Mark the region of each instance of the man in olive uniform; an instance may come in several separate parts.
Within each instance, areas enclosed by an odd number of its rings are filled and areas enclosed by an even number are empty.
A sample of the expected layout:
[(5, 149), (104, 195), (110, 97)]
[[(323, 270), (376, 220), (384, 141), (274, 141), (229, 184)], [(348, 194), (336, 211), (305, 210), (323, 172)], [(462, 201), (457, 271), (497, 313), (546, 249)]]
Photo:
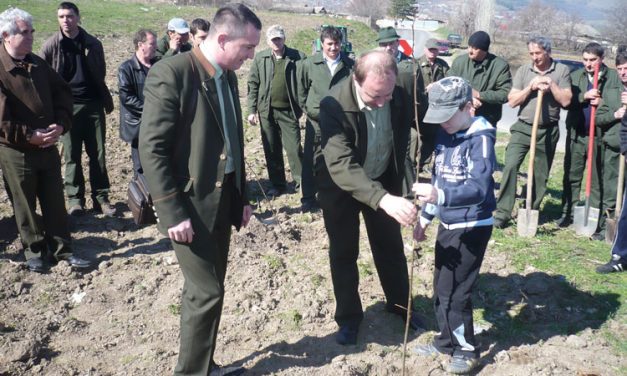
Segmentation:
[(354, 63), (348, 56), (341, 51), (342, 33), (338, 28), (329, 26), (322, 29), (320, 36), (322, 50), (311, 57), (302, 61), (298, 66), (298, 75), (299, 79), (298, 90), (299, 105), (307, 115), (305, 134), (302, 176), (302, 189), (301, 210), (304, 212), (316, 210), (318, 206), (316, 197), (316, 187), (314, 179), (314, 169), (320, 155), (320, 133), (319, 120), (320, 102), (328, 93), (331, 88), (349, 77)]
[(299, 120), (302, 113), (298, 104), (296, 62), (306, 58), (302, 52), (285, 46), (285, 30), (279, 25), (272, 25), (266, 33), (269, 48), (258, 53), (253, 60), (248, 80), (248, 102), (250, 114), (247, 119), (251, 125), (260, 124), (261, 134), (268, 173), (272, 188), (267, 191), (269, 196), (278, 196), (286, 191), (286, 181), (283, 154), (283, 148), (285, 148), (292, 175), (298, 190), (301, 182), (302, 160), (302, 153)]
[(184, 278), (181, 306), (180, 348), (174, 375), (202, 375), (227, 374), (216, 369), (213, 358), (224, 299), (224, 286), (232, 227), (246, 226), (253, 211), (247, 202), (243, 128), (236, 72), (247, 59), (252, 59), (261, 34), (261, 22), (251, 10), (242, 4), (231, 3), (217, 10), (207, 39), (191, 51), (162, 60), (150, 69), (144, 87), (144, 108), (140, 130), (140, 155), (145, 176), (159, 222), (159, 230), (170, 238)]
[[(600, 209), (599, 227), (600, 231), (594, 234), (593, 238), (604, 241), (605, 210), (615, 206), (619, 151), (619, 119), (614, 118), (614, 112), (620, 108), (620, 102), (611, 103), (613, 98), (622, 91), (622, 84), (615, 70), (609, 69), (603, 62), (605, 51), (599, 43), (590, 43), (583, 49), (582, 58), (584, 67), (571, 73), (572, 90), (573, 94), (566, 119), (567, 135), (567, 144), (564, 162), (564, 170), (562, 204), (562, 218), (557, 222), (560, 227), (568, 226), (572, 221), (573, 206), (579, 201), (582, 181), (586, 167), (589, 129), (591, 122), (591, 111), (593, 106), (599, 107), (602, 101), (608, 110), (598, 111), (595, 117), (595, 148), (592, 172), (591, 206)], [(598, 89), (593, 89), (594, 73), (596, 65), (599, 65)]]
[(165, 35), (158, 41), (155, 56), (156, 61), (184, 52), (191, 50), (193, 46), (189, 41), (190, 37), (189, 35), (190, 29), (187, 21), (181, 18), (173, 18), (168, 22), (166, 35)]
[(531, 62), (523, 65), (518, 70), (514, 78), (513, 87), (509, 95), (509, 104), (512, 108), (519, 107), (519, 120), (510, 127), (511, 137), (506, 150), (505, 159), (494, 223), (495, 228), (503, 228), (507, 226), (511, 218), (516, 196), (517, 175), (520, 167), (530, 147), (532, 127), (537, 99), (538, 91), (543, 91), (543, 103), (537, 135), (537, 141), (534, 164), (533, 199), (532, 208), (537, 211), (545, 193), (550, 170), (559, 138), (559, 128), (558, 123), (561, 108), (569, 105), (572, 95), (569, 69), (565, 65), (557, 63), (551, 58), (551, 45), (549, 39), (542, 37), (533, 37), (528, 42), (528, 49)]
[[(34, 272), (44, 272), (46, 261), (67, 260), (73, 267), (86, 268), (90, 263), (73, 255), (63, 193), (60, 156), (56, 144), (62, 134), (70, 130), (72, 122), (72, 95), (69, 85), (42, 59), (32, 53), (33, 33), (32, 16), (19, 8), (11, 8), (0, 14), (0, 26), (2, 42), (0, 49), (0, 117), (0, 164), (11, 200), (28, 268)], [(41, 218), (37, 212), (38, 203), (41, 213)]]
[(69, 206), (68, 213), (72, 215), (81, 215), (85, 208), (85, 180), (81, 163), (83, 144), (89, 159), (89, 179), (94, 210), (102, 212), (106, 216), (113, 217), (117, 211), (109, 202), (109, 193), (110, 185), (106, 164), (106, 130), (105, 113), (111, 113), (114, 107), (112, 97), (105, 83), (106, 63), (102, 43), (79, 26), (80, 22), (79, 8), (73, 2), (61, 2), (57, 10), (57, 18), (60, 29), (43, 44), (40, 54), (69, 84), (74, 98), (72, 129), (63, 135), (65, 174), (64, 183)]
[(448, 63), (442, 59), (438, 57), (439, 49), (436, 40), (431, 38), (426, 41), (423, 56), (419, 59), (419, 63), (424, 83), (425, 89), (421, 95), (419, 116), (421, 129), (421, 149), (419, 165), (420, 171), (429, 162), (435, 146), (435, 140), (440, 124), (429, 124), (422, 122), (428, 107), (428, 89), (429, 85), (444, 78), (449, 68)]
[[(316, 166), (316, 178), (319, 189), (319, 197), (330, 245), (329, 252), (333, 285), (336, 302), (335, 319), (339, 326), (335, 341), (342, 345), (356, 344), (363, 312), (358, 289), (359, 276), (358, 269), (360, 214), (363, 216), (376, 267), (386, 299), (386, 310), (405, 318), (409, 288), (407, 265), (401, 235), (401, 225), (408, 226), (416, 221), (417, 211), (412, 202), (401, 197), (404, 162), (409, 139), (409, 122), (412, 110), (405, 92), (396, 85), (397, 65), (392, 56), (381, 51), (370, 51), (358, 58), (353, 76), (333, 88), (320, 104), (320, 123), (322, 138), (322, 162)], [(422, 325), (419, 317), (415, 315), (410, 318), (410, 326), (415, 329)]]
[(448, 76), (458, 76), (464, 78), (470, 83), (473, 90), (473, 104), (476, 116), (484, 116), (495, 128), (502, 115), (502, 105), (508, 101), (508, 94), (512, 86), (512, 79), (508, 63), (503, 59), (489, 52), (490, 38), (485, 31), (477, 31), (470, 36), (468, 42), (468, 53), (457, 57), (446, 74)]
[(397, 63), (404, 61), (411, 61), (412, 58), (410, 56), (399, 50), (400, 42), (400, 37), (397, 33), (394, 27), (389, 26), (380, 29), (376, 41), (381, 48), (394, 57)]

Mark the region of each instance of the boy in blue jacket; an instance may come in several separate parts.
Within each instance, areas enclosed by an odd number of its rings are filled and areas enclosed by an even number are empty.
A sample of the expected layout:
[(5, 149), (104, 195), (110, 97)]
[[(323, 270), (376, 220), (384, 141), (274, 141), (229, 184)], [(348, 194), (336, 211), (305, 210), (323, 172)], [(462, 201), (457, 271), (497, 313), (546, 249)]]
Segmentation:
[(414, 230), (414, 236), (417, 241), (425, 241), (425, 230), (436, 215), (440, 221), (435, 248), (434, 291), (434, 307), (440, 332), (430, 344), (417, 346), (414, 351), (420, 355), (448, 354), (452, 357), (447, 369), (451, 373), (460, 374), (467, 373), (476, 367), (480, 353), (474, 335), (471, 294), (481, 266), (493, 226), (492, 212), (495, 208), (494, 181), (492, 176), (496, 163), (494, 148), (496, 134), (495, 129), (484, 117), (474, 117), (472, 102), (472, 89), (467, 81), (459, 77), (448, 77), (433, 84), (429, 91), (429, 105), (424, 122), (441, 124), (442, 129), (436, 139), (435, 162), (431, 184), (417, 183), (412, 186), (417, 198), (424, 204), (420, 219)]

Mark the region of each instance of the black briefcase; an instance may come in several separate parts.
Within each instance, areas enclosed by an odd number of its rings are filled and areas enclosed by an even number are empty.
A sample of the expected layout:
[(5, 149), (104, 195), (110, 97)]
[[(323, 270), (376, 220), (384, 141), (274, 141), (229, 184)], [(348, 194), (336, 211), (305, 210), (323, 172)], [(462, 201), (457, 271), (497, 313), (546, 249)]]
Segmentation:
[(141, 174), (139, 174), (130, 181), (127, 194), (128, 194), (127, 204), (131, 211), (136, 224), (141, 225), (156, 224), (156, 218), (151, 199), (145, 180), (145, 177)]

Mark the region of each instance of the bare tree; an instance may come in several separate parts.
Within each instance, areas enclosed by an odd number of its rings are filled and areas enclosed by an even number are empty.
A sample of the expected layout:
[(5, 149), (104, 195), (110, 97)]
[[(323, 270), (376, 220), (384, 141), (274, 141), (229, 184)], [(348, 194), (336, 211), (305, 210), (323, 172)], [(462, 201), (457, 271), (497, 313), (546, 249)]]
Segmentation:
[(493, 37), (494, 33), (493, 21), (495, 8), (495, 0), (478, 0), (477, 2), (478, 8), (476, 12), (475, 23), (475, 30), (483, 30)]
[(626, 34), (627, 26), (627, 2), (623, 1), (616, 2), (616, 6), (608, 10), (606, 26), (604, 32), (607, 38), (618, 44), (623, 44), (627, 43), (627, 38)]
[(515, 25), (519, 31), (535, 35), (539, 35), (547, 37), (552, 37), (556, 34), (557, 16), (557, 9), (543, 3), (539, 0), (532, 0), (528, 5), (517, 12)]
[(470, 36), (475, 30), (475, 21), (477, 17), (478, 1), (480, 0), (463, 0), (461, 8), (459, 13), (457, 14), (449, 21), (451, 29), (465, 37)]
[(346, 6), (347, 11), (351, 14), (357, 16), (379, 18), (383, 13), (384, 15), (388, 5), (388, 0), (350, 0)]

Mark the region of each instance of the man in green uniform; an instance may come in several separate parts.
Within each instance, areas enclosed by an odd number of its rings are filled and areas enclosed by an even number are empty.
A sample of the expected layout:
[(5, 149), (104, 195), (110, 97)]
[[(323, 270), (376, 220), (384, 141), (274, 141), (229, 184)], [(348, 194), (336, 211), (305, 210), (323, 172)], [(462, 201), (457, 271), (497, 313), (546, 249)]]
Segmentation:
[(421, 149), (419, 165), (420, 171), (429, 162), (435, 146), (435, 138), (440, 125), (438, 124), (425, 124), (422, 120), (426, 113), (428, 106), (428, 88), (430, 84), (444, 78), (449, 68), (448, 63), (442, 59), (438, 57), (439, 51), (437, 43), (435, 39), (428, 39), (425, 44), (423, 56), (420, 58), (419, 63), (424, 83), (425, 89), (422, 93), (420, 103), (420, 111), (419, 111), (421, 130)]
[(79, 26), (80, 22), (79, 8), (73, 2), (61, 2), (58, 8), (57, 17), (60, 29), (43, 44), (40, 54), (69, 84), (74, 98), (72, 129), (63, 135), (65, 174), (64, 183), (69, 206), (68, 213), (72, 215), (80, 215), (84, 213), (85, 201), (85, 180), (81, 163), (83, 144), (89, 159), (89, 179), (94, 210), (102, 212), (106, 216), (113, 217), (116, 211), (109, 201), (108, 197), (110, 186), (106, 164), (106, 152), (105, 148), (106, 132), (105, 112), (111, 113), (114, 107), (112, 97), (105, 83), (106, 65), (102, 43)]
[(316, 186), (314, 180), (314, 170), (320, 155), (320, 133), (319, 120), (320, 102), (328, 93), (331, 88), (349, 77), (354, 62), (341, 51), (342, 32), (338, 29), (330, 26), (322, 29), (320, 37), (322, 50), (298, 64), (298, 75), (299, 79), (298, 90), (299, 105), (307, 115), (305, 134), (302, 176), (302, 189), (301, 210), (304, 212), (316, 210), (318, 206), (316, 197)]
[(446, 76), (458, 76), (464, 78), (470, 83), (473, 90), (473, 104), (476, 116), (484, 116), (495, 128), (502, 115), (502, 105), (508, 101), (508, 94), (512, 86), (512, 79), (508, 63), (503, 59), (489, 52), (490, 38), (485, 31), (477, 31), (471, 35), (468, 41), (468, 53), (457, 57), (448, 71)]
[[(335, 341), (342, 345), (356, 344), (363, 313), (358, 287), (359, 277), (358, 269), (360, 214), (363, 218), (378, 274), (385, 294), (387, 310), (405, 318), (409, 288), (407, 266), (401, 235), (401, 225), (408, 226), (416, 221), (417, 211), (413, 203), (401, 196), (404, 163), (409, 137), (409, 121), (412, 115), (411, 107), (405, 92), (396, 85), (397, 65), (392, 57), (380, 51), (370, 51), (359, 57), (352, 77), (333, 88), (320, 104), (320, 123), (322, 138), (322, 156), (316, 170), (320, 203), (329, 240), (329, 253), (332, 279), (336, 303), (335, 319), (339, 327)], [(423, 325), (415, 313), (410, 319), (410, 326), (415, 329)]]
[(181, 307), (180, 349), (174, 375), (213, 375), (216, 367), (213, 359), (224, 298), (224, 286), (232, 227), (246, 226), (253, 211), (247, 202), (243, 128), (236, 72), (247, 59), (252, 59), (261, 34), (261, 22), (251, 10), (242, 4), (232, 3), (219, 9), (213, 19), (207, 39), (189, 53), (179, 54), (155, 64), (149, 71), (144, 88), (145, 101), (139, 140), (141, 162), (159, 221), (159, 230), (171, 239), (184, 279)]
[(297, 92), (297, 85), (296, 62), (305, 59), (305, 55), (299, 51), (285, 46), (285, 33), (283, 27), (279, 25), (271, 25), (266, 34), (269, 48), (256, 54), (251, 67), (248, 80), (248, 98), (249, 112), (248, 121), (251, 125), (260, 124), (261, 134), (268, 173), (272, 188), (266, 193), (270, 196), (278, 196), (286, 191), (286, 181), (283, 154), (283, 148), (285, 148), (293, 179), (298, 190), (301, 182), (302, 160), (302, 152), (299, 119), (302, 113), (298, 103)]
[(170, 57), (180, 53), (188, 51), (192, 49), (192, 45), (189, 41), (189, 35), (190, 29), (187, 21), (181, 18), (173, 18), (168, 23), (166, 35), (158, 41), (157, 48), (155, 56), (155, 60), (158, 61), (164, 58)]
[[(18, 8), (12, 8), (0, 14), (0, 26), (2, 41), (0, 48), (0, 125), (0, 164), (12, 202), (19, 233), (25, 254), (27, 267), (34, 272), (44, 272), (47, 259), (52, 261), (67, 260), (73, 267), (86, 268), (90, 263), (73, 255), (62, 186), (60, 157), (56, 144), (62, 134), (70, 131), (72, 120), (72, 95), (69, 85), (45, 61), (32, 53), (33, 35), (32, 15)], [(41, 219), (37, 213), (38, 202), (41, 213)]]
[(511, 138), (507, 147), (494, 223), (495, 228), (503, 228), (507, 226), (510, 220), (515, 202), (517, 178), (518, 171), (530, 147), (532, 126), (536, 106), (538, 91), (542, 90), (544, 94), (542, 112), (540, 116), (534, 164), (533, 199), (532, 208), (537, 211), (544, 196), (549, 173), (559, 138), (559, 129), (558, 125), (560, 108), (568, 106), (572, 95), (569, 69), (564, 65), (557, 63), (551, 58), (551, 45), (549, 39), (542, 37), (534, 37), (527, 42), (531, 62), (521, 66), (514, 77), (513, 87), (508, 97), (510, 107), (520, 107), (518, 114), (519, 120), (510, 127)]
[[(559, 227), (566, 227), (571, 223), (573, 206), (579, 201), (582, 181), (586, 167), (589, 129), (591, 122), (591, 110), (593, 106), (599, 107), (602, 102), (613, 110), (596, 112), (595, 121), (595, 148), (592, 173), (591, 207), (600, 208), (599, 229), (604, 229), (605, 209), (609, 209), (615, 205), (619, 150), (619, 119), (615, 119), (613, 112), (620, 107), (620, 102), (612, 103), (612, 95), (622, 91), (622, 84), (615, 70), (609, 69), (603, 62), (605, 51), (599, 43), (590, 43), (583, 49), (582, 58), (584, 67), (571, 73), (572, 92), (573, 94), (566, 119), (567, 135), (567, 144), (564, 162), (564, 170), (562, 204), (562, 216), (558, 222)], [(597, 65), (599, 66), (598, 89), (593, 89), (594, 71)], [(600, 240), (604, 240), (604, 231), (599, 231), (592, 236)]]

